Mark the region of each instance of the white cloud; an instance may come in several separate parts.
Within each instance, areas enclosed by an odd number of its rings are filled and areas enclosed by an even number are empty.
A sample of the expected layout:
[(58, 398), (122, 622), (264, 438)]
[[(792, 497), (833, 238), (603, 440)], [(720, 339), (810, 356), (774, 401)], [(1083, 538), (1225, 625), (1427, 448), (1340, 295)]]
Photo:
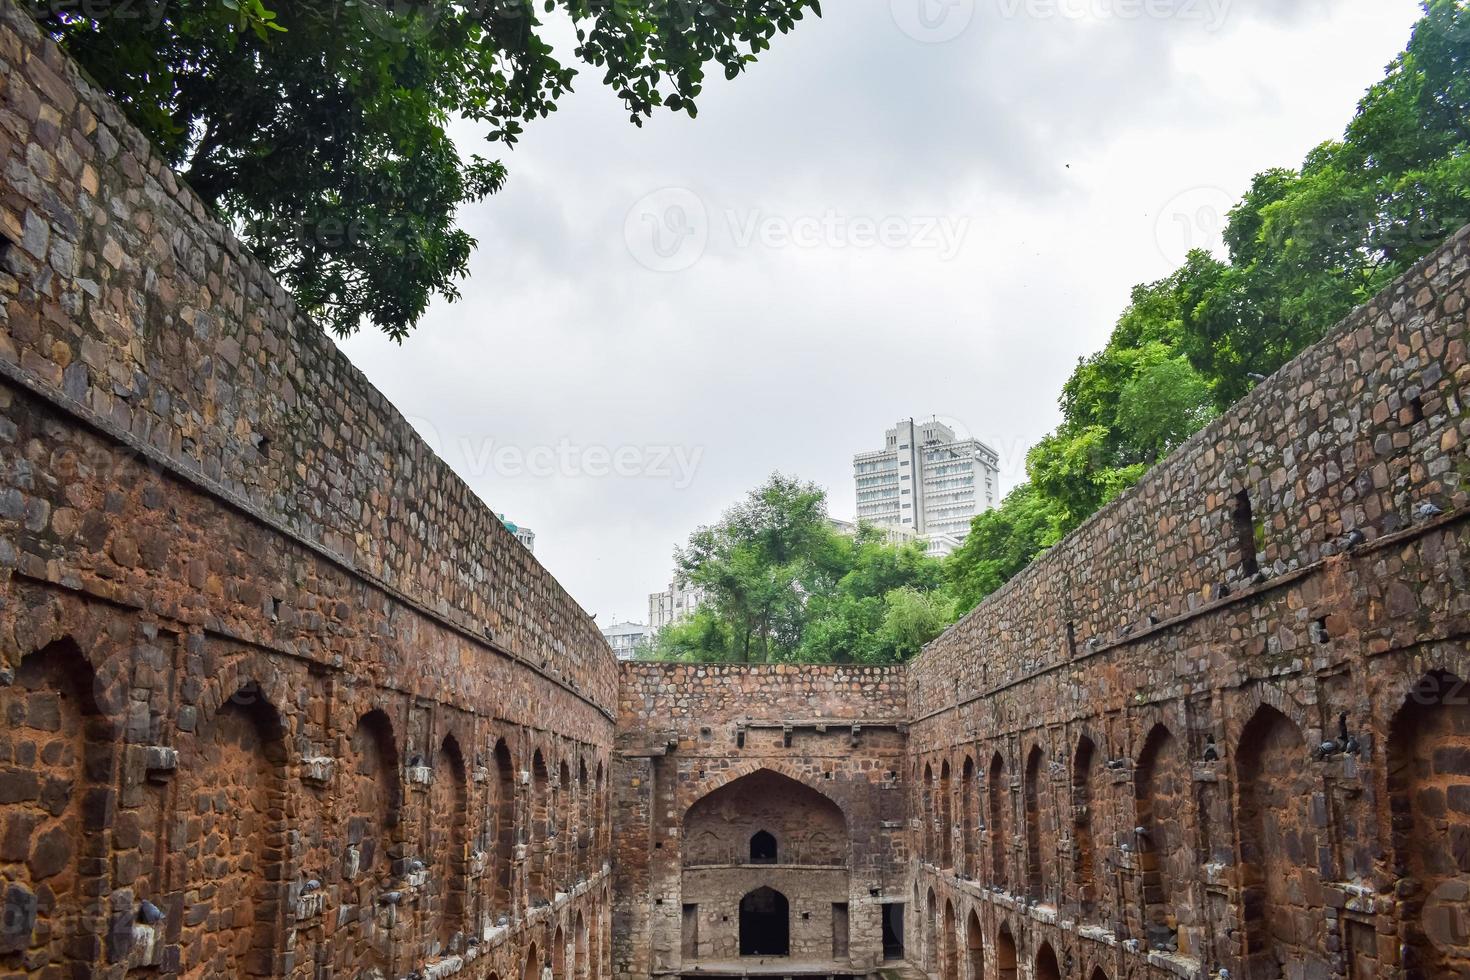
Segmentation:
[[(840, 0), (775, 44), (744, 78), (707, 86), (697, 121), (667, 114), (637, 130), (590, 70), (557, 114), (530, 126), (518, 149), (502, 155), (512, 175), (505, 191), (462, 216), (480, 242), (460, 304), (439, 304), (402, 348), (367, 334), (343, 344), (349, 355), (430, 437), (490, 505), (538, 531), (537, 553), (589, 610), (642, 620), (647, 593), (667, 582), (672, 547), (776, 468), (828, 486), (834, 513), (851, 513), (850, 454), (873, 445), (895, 418), (936, 413), (957, 419), (1002, 451), (1005, 486), (1020, 478), (1024, 449), (1056, 422), (1056, 393), (1077, 359), (1102, 345), (1133, 284), (1168, 274), (1186, 234), (1209, 236), (1212, 212), (1241, 193), (1256, 170), (1298, 163), (1310, 146), (1340, 133), (1358, 96), (1402, 45), (1419, 8), (1412, 0), (1148, 0), (1175, 17), (1122, 16), (1144, 0), (1058, 0), (1054, 14), (1044, 0)], [(655, 272), (628, 243), (630, 208), (662, 188), (684, 189), (704, 207), (708, 239), (687, 269)], [(916, 11), (973, 13), (951, 41), (922, 44), (900, 28)], [(588, 475), (586, 464), (631, 446), (640, 454), (638, 475)], [(496, 450), (555, 455), (551, 471), (495, 465)], [(687, 487), (652, 464), (661, 449), (697, 461)], [(921, 246), (919, 226), (943, 220), (953, 232), (945, 248)], [(469, 128), (457, 134), (468, 149), (482, 150)]]

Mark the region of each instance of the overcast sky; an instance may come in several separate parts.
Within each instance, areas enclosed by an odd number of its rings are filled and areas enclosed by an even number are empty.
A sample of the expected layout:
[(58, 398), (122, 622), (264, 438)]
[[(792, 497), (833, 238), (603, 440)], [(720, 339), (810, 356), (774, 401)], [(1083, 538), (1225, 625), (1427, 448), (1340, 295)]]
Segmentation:
[[(1259, 169), (1297, 165), (1311, 146), (1340, 134), (1358, 97), (1405, 42), (1419, 8), (1413, 0), (826, 0), (824, 18), (806, 21), (735, 82), (709, 81), (697, 120), (666, 114), (637, 130), (590, 70), (551, 118), (530, 124), (520, 146), (501, 156), (511, 172), (506, 190), (461, 216), (479, 242), (460, 303), (438, 303), (402, 347), (365, 333), (342, 346), (491, 507), (537, 532), (537, 555), (599, 621), (646, 620), (646, 594), (668, 585), (673, 547), (774, 471), (793, 473), (827, 487), (833, 515), (852, 516), (851, 455), (881, 445), (883, 430), (899, 418), (940, 415), (998, 449), (1004, 490), (1024, 479), (1024, 451), (1058, 421), (1057, 392), (1078, 358), (1103, 346), (1133, 284), (1166, 276), (1191, 245), (1217, 246), (1221, 216)], [(455, 134), (467, 152), (485, 149), (468, 127)]]

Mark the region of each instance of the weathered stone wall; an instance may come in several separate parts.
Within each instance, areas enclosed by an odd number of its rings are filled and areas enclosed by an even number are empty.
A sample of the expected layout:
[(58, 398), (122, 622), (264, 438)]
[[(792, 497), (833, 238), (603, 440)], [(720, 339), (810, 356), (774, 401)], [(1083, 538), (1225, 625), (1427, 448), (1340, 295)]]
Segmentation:
[[(907, 901), (908, 870), (904, 834), (904, 722), (907, 716), (903, 668), (623, 664), (614, 771), (615, 825), (614, 973), (623, 978), (688, 972), (861, 973), (882, 964), (882, 904)], [(738, 965), (741, 899), (762, 886), (778, 890), (790, 901), (790, 959)], [(757, 824), (777, 838), (776, 864), (752, 863), (748, 839)], [(697, 921), (698, 942), (692, 943), (690, 915)], [(824, 855), (842, 854), (834, 865)]]
[(1014, 941), (1021, 975), (1047, 976), (1043, 961), (1056, 956), (1066, 977), (1200, 975), (1224, 966), (1236, 977), (1448, 977), (1470, 970), (1465, 896), (1470, 893), (1470, 713), (1460, 679), (1469, 677), (1466, 501), (1470, 235), (1463, 232), (1256, 391), (929, 647), (909, 670), (913, 869), (926, 905), (925, 959), (936, 970), (985, 960), (1001, 977)]
[(603, 977), (610, 962), (609, 788), (617, 668), (593, 623), (322, 334), (176, 180), (146, 143), (9, 0), (0, 0), (0, 708), (0, 897), (0, 974), (44, 976), (440, 976)]

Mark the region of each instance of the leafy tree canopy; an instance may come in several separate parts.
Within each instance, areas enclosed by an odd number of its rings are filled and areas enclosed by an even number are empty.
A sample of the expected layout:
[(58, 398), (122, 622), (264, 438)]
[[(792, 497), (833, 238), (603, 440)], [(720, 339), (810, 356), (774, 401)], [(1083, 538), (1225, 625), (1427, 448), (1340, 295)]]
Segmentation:
[(679, 575), (704, 590), (706, 601), (692, 618), (660, 632), (656, 655), (667, 659), (750, 662), (894, 662), (911, 655), (952, 621), (954, 605), (945, 587), (940, 563), (928, 557), (920, 544), (890, 545), (879, 531), (863, 525), (852, 535), (839, 534), (827, 516), (825, 492), (813, 485), (777, 473), (711, 526), (696, 530), (674, 556)]
[(947, 560), (945, 574), (962, 610), (971, 608), (1014, 576), (1034, 557), (1139, 480), (1146, 470), (1374, 294), (1470, 219), (1470, 1), (1429, 0), (1407, 46), (1362, 100), (1342, 139), (1315, 147), (1298, 170), (1273, 168), (1256, 175), (1248, 192), (1230, 212), (1224, 236), (1228, 261), (1195, 250), (1169, 278), (1136, 287), (1104, 350), (1081, 360), (1061, 392), (1062, 423), (1027, 454), (1028, 483), (1009, 494), (997, 510), (976, 517), (966, 544)]
[(734, 79), (780, 33), (789, 32), (808, 10), (820, 15), (819, 0), (501, 0), (305, 0), (271, 9), (272, 0), (141, 0), (129, 3), (35, 3), (34, 17), (118, 102), (201, 198), (234, 226), (244, 241), (291, 289), (301, 307), (343, 336), (369, 322), (396, 339), (406, 337), (436, 294), (454, 300), (475, 241), (454, 222), (459, 207), (499, 190), (507, 175), (500, 162), (477, 155), (462, 156), (445, 131), (452, 116), (485, 124), (491, 142), (514, 144), (528, 121), (548, 115), (571, 87), (577, 70), (560, 61), (545, 38), (539, 10), (571, 17), (576, 26), (575, 58), (596, 69), (638, 124), (661, 106), (695, 116), (708, 65)]

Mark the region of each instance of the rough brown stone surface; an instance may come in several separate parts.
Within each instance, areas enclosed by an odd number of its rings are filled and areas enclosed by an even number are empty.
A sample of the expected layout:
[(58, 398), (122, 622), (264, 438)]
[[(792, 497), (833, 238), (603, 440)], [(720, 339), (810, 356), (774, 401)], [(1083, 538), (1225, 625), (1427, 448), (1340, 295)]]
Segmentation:
[(615, 661), (592, 622), (315, 326), (295, 315), (283, 292), (175, 180), (149, 146), (8, 0), (0, 0), (0, 618), (0, 976), (368, 977), (437, 976), (607, 976), (610, 951), (607, 809), (616, 691)]
[[(615, 867), (614, 968), (618, 976), (740, 972), (842, 974), (863, 973), (882, 965), (882, 915), (886, 903), (907, 903), (908, 868), (903, 783), (906, 698), (903, 668), (623, 664), (615, 767)], [(778, 891), (789, 904), (789, 956), (740, 959), (741, 901), (762, 887)], [(768, 862), (753, 853), (753, 837), (761, 832), (771, 835), (775, 858)]]
[(1468, 228), (1288, 366), (926, 649), (908, 670), (915, 873), (925, 898), (923, 962), (944, 973), (985, 960), (993, 976), (1050, 976), (1053, 957), (1065, 977), (1204, 976), (1223, 968), (1237, 978), (1470, 977), (1470, 777), (1466, 574), (1470, 365), (1466, 359), (1470, 232)]
[(870, 973), (898, 954), (946, 980), (1201, 977), (1373, 980), (1470, 977), (1470, 594), (1466, 588), (1470, 362), (1470, 230), (1460, 233), (902, 668), (616, 664), (593, 624), (172, 175), (145, 142), (8, 0), (0, 0), (0, 886), (0, 976), (504, 977), (518, 980)]

